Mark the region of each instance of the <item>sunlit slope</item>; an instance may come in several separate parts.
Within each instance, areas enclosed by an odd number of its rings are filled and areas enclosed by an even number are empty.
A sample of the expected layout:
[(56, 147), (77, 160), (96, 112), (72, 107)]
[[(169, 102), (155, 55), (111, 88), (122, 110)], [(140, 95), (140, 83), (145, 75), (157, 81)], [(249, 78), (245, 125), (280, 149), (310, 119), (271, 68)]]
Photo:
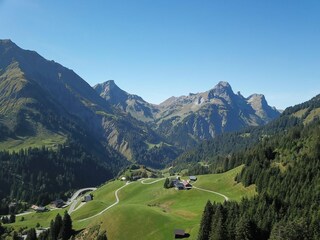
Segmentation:
[[(90, 238), (95, 234), (94, 229), (106, 230), (108, 235), (108, 239), (115, 239), (119, 240), (124, 239), (172, 239), (174, 228), (181, 228), (191, 235), (189, 239), (196, 239), (203, 208), (207, 200), (218, 202), (223, 202), (224, 198), (218, 195), (196, 189), (178, 191), (174, 189), (163, 189), (164, 179), (153, 184), (145, 185), (139, 181), (132, 183), (120, 190), (118, 194), (120, 202), (112, 208), (98, 216), (84, 221), (78, 220), (92, 216), (103, 210), (110, 202), (110, 206), (116, 200), (114, 194), (115, 190), (119, 187), (124, 185), (125, 183), (117, 181), (109, 183), (100, 188), (94, 192), (94, 200), (81, 208), (72, 214), (75, 228), (79, 229), (90, 228), (93, 230), (85, 231), (86, 235), (82, 238)], [(238, 167), (228, 172), (221, 174), (215, 174), (198, 176), (198, 181), (193, 185), (206, 189), (219, 192), (228, 196), (230, 200), (239, 200), (245, 196), (252, 196), (255, 192), (253, 186), (245, 188), (240, 184), (234, 182), (235, 175), (240, 172), (242, 167)]]

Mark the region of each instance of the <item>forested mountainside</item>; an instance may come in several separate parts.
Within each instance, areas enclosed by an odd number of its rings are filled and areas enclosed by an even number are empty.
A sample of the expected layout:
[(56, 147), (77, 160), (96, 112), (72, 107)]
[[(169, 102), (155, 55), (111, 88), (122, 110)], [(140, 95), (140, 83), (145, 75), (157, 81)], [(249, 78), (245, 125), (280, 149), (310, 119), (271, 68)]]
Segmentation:
[(241, 159), (233, 157), (235, 153), (239, 154), (245, 151), (261, 141), (267, 139), (294, 127), (299, 125), (303, 125), (316, 120), (319, 119), (320, 113), (320, 95), (319, 95), (306, 102), (286, 109), (279, 118), (271, 122), (264, 126), (254, 127), (243, 129), (242, 131), (222, 134), (211, 141), (205, 141), (195, 148), (180, 155), (172, 164), (176, 170), (188, 168), (191, 175), (192, 174), (209, 173), (225, 171), (230, 169), (243, 163)]
[(283, 117), (289, 117), (297, 120), (295, 126), (288, 127), (284, 130), (262, 139), (256, 144), (241, 152), (232, 154), (228, 159), (232, 161), (245, 163), (245, 167), (236, 179), (247, 186), (255, 183), (258, 193), (253, 199), (244, 199), (241, 203), (227, 202), (223, 204), (208, 203), (204, 212), (198, 239), (300, 239), (320, 239), (319, 225), (320, 221), (319, 208), (320, 190), (320, 123), (318, 114), (320, 97), (318, 96), (307, 102), (288, 109), (283, 113)]
[(44, 147), (40, 148), (31, 148), (17, 152), (10, 153), (7, 151), (0, 151), (0, 214), (8, 214), (8, 204), (13, 200), (20, 200), (31, 203), (41, 205), (45, 205), (56, 199), (60, 198), (67, 199), (66, 193), (84, 187), (96, 186), (116, 176), (123, 163), (117, 160), (117, 156), (110, 156), (104, 163), (94, 155), (88, 153), (81, 143), (67, 141), (64, 145), (58, 145), (56, 150), (51, 150)]
[(264, 96), (260, 94), (253, 94), (247, 98), (243, 97), (240, 93), (235, 94), (230, 85), (226, 82), (220, 82), (212, 89), (203, 93), (191, 94), (187, 96), (175, 97), (170, 98), (159, 105), (151, 104), (145, 101), (140, 97), (126, 92), (119, 88), (112, 79), (102, 84), (99, 84), (93, 87), (104, 99), (113, 106), (141, 121), (146, 123), (156, 132), (163, 137), (166, 141), (180, 149), (188, 149), (195, 146), (203, 140), (210, 140), (224, 132), (229, 132), (242, 129), (249, 126), (258, 126), (263, 125), (281, 115), (276, 109), (269, 106)]

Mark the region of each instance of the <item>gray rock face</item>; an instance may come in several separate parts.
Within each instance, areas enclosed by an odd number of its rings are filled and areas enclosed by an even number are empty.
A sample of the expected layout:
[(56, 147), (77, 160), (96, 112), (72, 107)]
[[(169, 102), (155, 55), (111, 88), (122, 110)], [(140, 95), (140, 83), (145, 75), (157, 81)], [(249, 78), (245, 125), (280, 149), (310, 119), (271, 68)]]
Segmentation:
[(201, 93), (191, 93), (187, 96), (172, 97), (158, 105), (153, 105), (146, 102), (141, 98), (135, 95), (128, 94), (115, 85), (114, 81), (109, 81), (105, 83), (97, 85), (94, 87), (98, 93), (110, 103), (119, 108), (123, 111), (129, 113), (134, 117), (141, 121), (147, 122), (161, 135), (177, 146), (184, 148), (189, 148), (201, 140), (214, 138), (218, 134), (229, 131), (235, 131), (245, 127), (263, 125), (280, 115), (279, 111), (269, 106), (262, 94), (254, 94), (246, 98), (239, 93), (235, 95), (229, 83), (225, 82), (220, 82), (211, 90)]
[[(19, 121), (23, 121), (33, 127), (34, 131), (24, 132), (25, 137), (37, 134), (47, 127), (47, 133), (64, 134), (65, 138), (70, 132), (67, 128), (75, 124), (84, 128), (106, 147), (110, 147), (119, 152), (129, 160), (148, 162), (151, 158), (155, 165), (163, 158), (167, 163), (180, 151), (194, 146), (202, 140), (211, 139), (222, 132), (233, 131), (249, 126), (262, 125), (275, 118), (279, 115), (278, 111), (268, 105), (263, 95), (254, 94), (247, 98), (235, 93), (227, 82), (220, 82), (211, 90), (201, 93), (191, 93), (187, 96), (172, 97), (158, 105), (150, 104), (137, 95), (130, 94), (121, 89), (111, 80), (92, 87), (73, 71), (53, 61), (48, 61), (34, 51), (23, 50), (9, 40), (0, 40), (0, 124), (13, 130)], [(47, 125), (42, 124), (41, 121), (47, 121)], [(67, 121), (68, 127), (63, 123)], [(62, 116), (65, 120), (60, 120)]]

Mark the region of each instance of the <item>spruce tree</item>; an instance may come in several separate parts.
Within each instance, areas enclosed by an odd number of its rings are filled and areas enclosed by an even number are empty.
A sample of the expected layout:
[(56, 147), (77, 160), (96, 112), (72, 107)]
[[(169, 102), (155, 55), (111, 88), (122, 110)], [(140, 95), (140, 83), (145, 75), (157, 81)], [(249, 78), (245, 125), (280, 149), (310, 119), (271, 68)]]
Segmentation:
[(72, 221), (70, 215), (65, 211), (63, 219), (62, 224), (59, 235), (59, 239), (66, 240), (68, 240), (72, 235)]
[(34, 228), (32, 228), (28, 231), (27, 235), (26, 240), (37, 240), (36, 231)]
[(168, 189), (170, 184), (169, 178), (166, 178), (164, 184), (164, 188)]
[(251, 240), (255, 239), (253, 237), (251, 225), (249, 220), (245, 217), (241, 217), (239, 221), (236, 225), (236, 240)]
[(198, 236), (198, 240), (208, 240), (210, 235), (212, 218), (213, 212), (213, 207), (210, 201), (208, 200), (207, 202), (203, 213)]
[(50, 226), (50, 239), (53, 240), (57, 240), (60, 232), (61, 231), (62, 223), (62, 219), (60, 215), (61, 214), (57, 214), (55, 220), (53, 221), (51, 221)]

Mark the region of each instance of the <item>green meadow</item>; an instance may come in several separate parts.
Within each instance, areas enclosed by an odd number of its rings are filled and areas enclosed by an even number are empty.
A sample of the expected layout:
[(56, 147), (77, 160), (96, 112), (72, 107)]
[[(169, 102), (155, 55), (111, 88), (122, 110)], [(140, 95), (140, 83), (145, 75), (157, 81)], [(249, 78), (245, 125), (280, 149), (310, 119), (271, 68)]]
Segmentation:
[[(122, 189), (118, 192), (120, 202), (102, 214), (84, 221), (80, 220), (96, 215), (112, 204), (116, 201), (115, 191), (126, 183), (117, 180), (107, 183), (93, 192), (94, 200), (87, 203), (71, 214), (74, 229), (79, 230), (86, 229), (85, 233), (88, 234), (84, 238), (90, 239), (97, 235), (97, 231), (107, 231), (108, 239), (114, 240), (135, 239), (143, 239), (164, 240), (173, 239), (173, 232), (175, 228), (184, 229), (191, 236), (187, 239), (196, 239), (203, 210), (206, 202), (209, 200), (213, 202), (223, 202), (224, 198), (218, 195), (196, 189), (187, 190), (165, 189), (163, 186), (164, 180), (151, 184), (143, 184), (139, 181), (133, 182)], [(246, 188), (234, 181), (235, 176), (242, 170), (241, 166), (225, 173), (205, 175), (197, 176), (198, 180), (193, 184), (197, 187), (218, 192), (224, 194), (232, 201), (238, 201), (245, 197), (252, 197), (255, 193), (255, 187), (253, 186)], [(57, 213), (63, 214), (63, 210), (44, 213), (35, 213), (24, 216), (24, 221), (20, 221), (21, 217), (17, 217), (17, 221), (13, 226), (18, 229), (21, 227), (34, 227), (38, 223), (44, 227), (48, 227), (51, 219), (53, 219)], [(146, 180), (145, 183), (149, 183), (154, 180)]]

